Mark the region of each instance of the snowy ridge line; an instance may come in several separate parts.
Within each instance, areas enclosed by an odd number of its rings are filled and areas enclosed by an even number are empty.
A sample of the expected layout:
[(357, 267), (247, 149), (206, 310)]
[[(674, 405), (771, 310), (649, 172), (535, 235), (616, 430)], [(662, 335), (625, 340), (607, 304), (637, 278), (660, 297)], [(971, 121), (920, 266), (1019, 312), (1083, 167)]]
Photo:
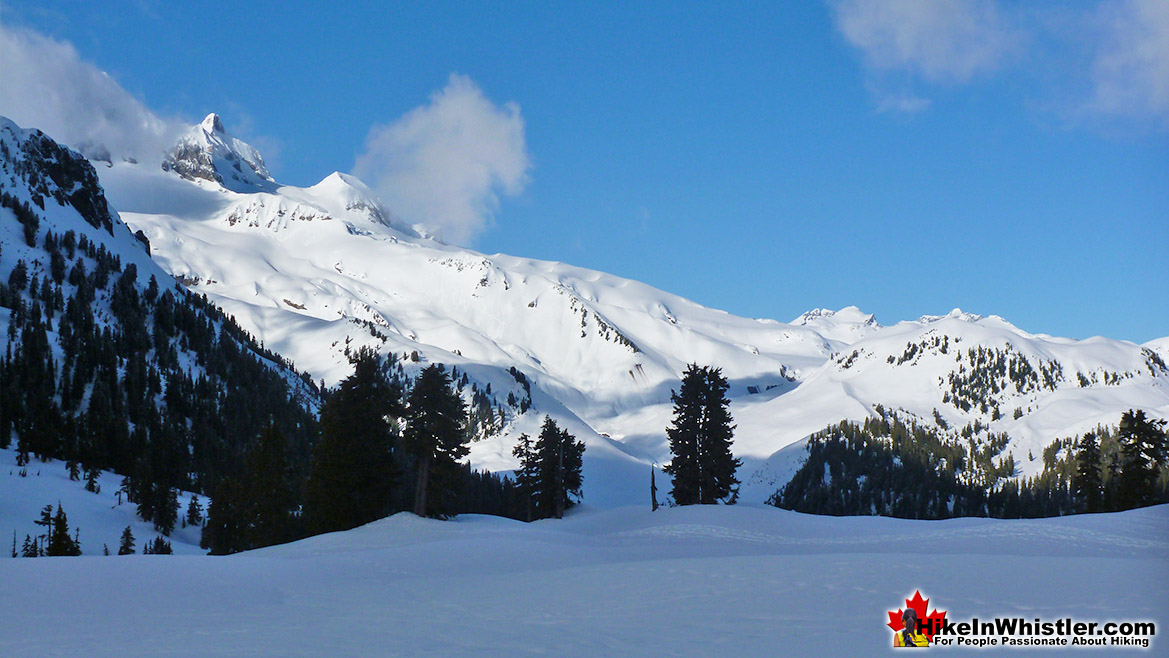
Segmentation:
[[(515, 391), (508, 369), (517, 368), (532, 382), (533, 415), (550, 413), (588, 443), (618, 460), (586, 468), (586, 498), (608, 505), (637, 500), (644, 485), (637, 467), (668, 460), (664, 431), (670, 416), (669, 396), (688, 362), (720, 367), (730, 383), (731, 411), (737, 422), (735, 453), (762, 467), (781, 450), (840, 420), (863, 421), (876, 405), (903, 409), (932, 423), (936, 415), (952, 427), (977, 421), (1010, 437), (1009, 450), (1024, 477), (1043, 467), (1034, 457), (1053, 441), (1101, 424), (1113, 424), (1127, 408), (1142, 408), (1159, 417), (1169, 416), (1168, 373), (1150, 358), (1169, 359), (1169, 338), (1143, 346), (1099, 337), (1082, 341), (1026, 333), (997, 316), (960, 311), (885, 326), (856, 307), (812, 310), (789, 323), (735, 317), (637, 282), (560, 263), (481, 253), (441, 243), (406, 227), (355, 177), (335, 173), (311, 188), (284, 187), (269, 178), (236, 185), (232, 174), (260, 175), (247, 164), (263, 161), (254, 149), (215, 127), (213, 117), (191, 130), (218, 177), (192, 177), (125, 162), (98, 169), (104, 186), (128, 224), (147, 235), (159, 264), (177, 276), (185, 277), (267, 346), (331, 385), (349, 373), (343, 347), (421, 356), (417, 366), (438, 361), (470, 373), (481, 388)], [(996, 372), (974, 373), (966, 353), (978, 347), (1017, 356), (1034, 369), (1058, 367), (1063, 376), (1040, 390), (990, 390), (1004, 381)], [(470, 458), (477, 467), (504, 472), (516, 466), (509, 452), (520, 432), (532, 433), (537, 423), (517, 413), (500, 434), (478, 443)], [(952, 380), (966, 388), (985, 385), (998, 406), (962, 408), (942, 399)], [(762, 501), (771, 493), (753, 485), (746, 500)], [(216, 156), (220, 143), (235, 156)], [(919, 346), (909, 359), (901, 360), (910, 345)], [(739, 479), (763, 482), (746, 472)], [(933, 342), (945, 340), (945, 353)]]

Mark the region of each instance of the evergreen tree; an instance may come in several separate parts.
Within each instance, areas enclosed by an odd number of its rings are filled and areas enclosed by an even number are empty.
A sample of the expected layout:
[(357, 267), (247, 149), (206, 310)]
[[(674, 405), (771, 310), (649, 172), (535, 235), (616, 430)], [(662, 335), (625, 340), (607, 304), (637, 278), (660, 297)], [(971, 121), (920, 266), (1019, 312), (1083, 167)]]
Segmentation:
[(453, 491), (459, 480), (458, 476), (459, 462), (469, 452), (464, 404), (454, 388), (448, 374), (438, 363), (424, 369), (410, 392), (405, 415), (406, 422), (402, 440), (403, 448), (413, 459), (416, 475), (414, 502), (414, 512), (420, 516), (432, 516), (443, 518), (449, 515), (457, 492)]
[(1076, 496), (1084, 511), (1091, 513), (1103, 511), (1104, 497), (1104, 492), (1102, 484), (1101, 456), (1095, 433), (1089, 431), (1080, 439), (1076, 455), (1076, 470), (1073, 480)]
[(156, 500), (160, 501), (155, 511), (153, 523), (156, 530), (169, 536), (177, 522), (179, 505), (177, 495), (177, 490), (171, 487), (155, 483), (153, 489), (156, 493)]
[(196, 494), (192, 493), (186, 510), (185, 521), (187, 525), (194, 526), (198, 526), (202, 524), (203, 518), (203, 508)]
[(245, 459), (244, 505), (245, 509), (245, 539), (249, 549), (267, 546), (291, 540), (293, 536), (294, 513), (297, 508), (297, 497), (291, 468), (288, 458), (288, 445), (284, 436), (273, 423), (268, 427), (249, 451)]
[(118, 555), (126, 555), (135, 553), (135, 540), (131, 528), (128, 524), (122, 533), (118, 551)]
[(153, 540), (148, 542), (143, 550), (143, 555), (168, 555), (173, 554), (172, 544), (160, 535)]
[(95, 467), (89, 467), (85, 469), (85, 489), (90, 492), (95, 493), (100, 493), (100, 486), (97, 482), (97, 479), (100, 473), (99, 469)]
[(737, 495), (738, 479), (734, 476), (741, 462), (730, 453), (734, 427), (729, 412), (729, 401), (726, 395), (728, 385), (719, 368), (701, 367), (691, 363), (684, 372), (679, 391), (672, 393), (674, 416), (671, 426), (667, 430), (672, 457), (671, 463), (663, 469), (673, 477), (672, 497), (677, 505), (714, 504), (721, 500), (733, 502)]
[(1122, 415), (1119, 427), (1119, 438), (1121, 445), (1121, 475), (1118, 493), (1121, 509), (1129, 509), (1155, 503), (1155, 488), (1158, 470), (1166, 465), (1167, 444), (1164, 420), (1154, 420), (1147, 418), (1143, 410), (1129, 410)]
[(735, 476), (741, 461), (733, 456), (731, 449), (734, 428), (729, 410), (729, 400), (726, 395), (729, 385), (719, 368), (706, 368), (704, 373), (705, 383), (703, 390), (703, 414), (699, 444), (699, 458), (703, 465), (701, 469), (700, 504), (714, 504), (721, 500), (732, 504), (737, 498), (739, 480)]
[(528, 434), (521, 434), (512, 454), (520, 461), (520, 465), (515, 472), (515, 484), (523, 505), (521, 513), (523, 521), (529, 522), (533, 521), (533, 508), (534, 488), (538, 473), (538, 465), (537, 456), (532, 442)]
[(1119, 511), (1121, 507), (1121, 496), (1120, 492), (1122, 479), (1120, 454), (1113, 454), (1104, 458), (1104, 498), (1103, 507), (1104, 511)]
[(700, 502), (701, 462), (699, 456), (699, 440), (703, 418), (703, 389), (705, 385), (704, 371), (695, 364), (690, 364), (684, 372), (679, 390), (670, 394), (674, 405), (672, 425), (666, 430), (672, 457), (671, 461), (663, 470), (674, 478), (671, 494), (675, 504), (688, 505)]
[(226, 555), (247, 549), (246, 532), (246, 523), (240, 484), (234, 478), (225, 478), (218, 485), (212, 497), (207, 516), (207, 522), (202, 531), (200, 545), (214, 555)]
[(76, 539), (70, 536), (66, 514), (59, 503), (53, 520), (51, 533), (48, 544), (44, 551), (46, 556), (81, 556), (80, 546)]
[(318, 533), (349, 529), (383, 517), (388, 513), (396, 474), (394, 451), (396, 432), (394, 421), (401, 413), (401, 391), (389, 378), (385, 362), (374, 351), (362, 348), (353, 359), (354, 372), (328, 395), (321, 411), (321, 439), (313, 454), (312, 470), (305, 490), (305, 517), (310, 532)]
[(575, 504), (571, 496), (581, 497), (583, 454), (586, 446), (565, 430), (561, 430), (551, 418), (546, 416), (539, 436), (534, 447), (537, 463), (536, 479), (533, 487), (534, 493), (535, 511), (538, 518), (562, 518), (565, 510)]
[(53, 506), (50, 504), (42, 508), (40, 512), (40, 517), (34, 521), (35, 524), (44, 528), (42, 535), (47, 540), (51, 533), (51, 530), (53, 526)]

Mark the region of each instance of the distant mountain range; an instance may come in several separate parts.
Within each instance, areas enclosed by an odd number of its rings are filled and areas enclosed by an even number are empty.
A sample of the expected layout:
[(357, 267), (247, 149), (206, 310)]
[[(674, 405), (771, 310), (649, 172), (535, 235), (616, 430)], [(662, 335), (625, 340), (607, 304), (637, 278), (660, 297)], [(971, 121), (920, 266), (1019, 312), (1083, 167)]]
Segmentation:
[[(209, 115), (164, 155), (162, 168), (134, 162), (94, 162), (98, 178), (119, 219), (129, 227), (117, 249), (162, 280), (166, 273), (223, 310), (263, 345), (330, 386), (349, 373), (347, 353), (365, 346), (396, 355), (411, 373), (433, 361), (456, 367), (469, 378), (468, 401), (495, 413), (479, 427), (470, 457), (475, 466), (499, 471), (514, 467), (511, 449), (520, 433), (535, 434), (545, 413), (585, 441), (585, 502), (596, 505), (641, 504), (647, 499), (650, 465), (669, 461), (665, 430), (671, 418), (670, 395), (687, 363), (718, 366), (729, 380), (744, 501), (761, 502), (784, 482), (800, 459), (802, 439), (834, 422), (869, 418), (878, 404), (925, 423), (956, 428), (976, 422), (988, 432), (1005, 433), (1020, 476), (1039, 472), (1043, 447), (1100, 424), (1115, 424), (1124, 410), (1136, 407), (1163, 418), (1169, 415), (1169, 337), (1142, 345), (1104, 338), (1077, 340), (1026, 333), (1002, 318), (955, 312), (884, 326), (857, 308), (809, 311), (789, 323), (737, 317), (627, 279), (559, 263), (480, 253), (440, 242), (400, 219), (357, 178), (336, 172), (310, 188), (287, 187), (273, 180), (258, 151), (225, 131), (217, 115)], [(0, 216), (0, 277), (7, 278), (15, 265), (20, 234), (6, 213)], [(149, 244), (150, 255), (129, 234), (138, 230)]]

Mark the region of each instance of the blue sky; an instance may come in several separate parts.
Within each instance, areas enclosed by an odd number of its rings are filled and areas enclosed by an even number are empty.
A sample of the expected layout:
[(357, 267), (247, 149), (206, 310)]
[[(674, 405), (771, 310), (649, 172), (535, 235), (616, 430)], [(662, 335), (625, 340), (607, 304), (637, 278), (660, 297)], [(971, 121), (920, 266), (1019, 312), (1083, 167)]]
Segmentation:
[[(424, 222), (426, 213), (460, 218), (449, 232), (482, 251), (557, 260), (627, 276), (739, 315), (789, 320), (809, 308), (857, 305), (886, 323), (959, 308), (1004, 317), (1026, 330), (1082, 338), (1097, 334), (1143, 342), (1169, 333), (1169, 4), (1157, 0), (1016, 3), (985, 0), (714, 3), (399, 3), (376, 11), (363, 3), (305, 3), (66, 2), (0, 2), (1, 57), (31, 57), (50, 81), (69, 66), (96, 66), (131, 98), (106, 90), (85, 105), (110, 103), (117, 120), (138, 104), (167, 121), (196, 121), (215, 110), (230, 130), (261, 149), (278, 181), (308, 186), (335, 170), (356, 170), (405, 219)], [(45, 116), (43, 93), (0, 84), (0, 114)], [(462, 152), (473, 152), (480, 176), (468, 175)], [(46, 53), (71, 61), (58, 67), (42, 66)]]

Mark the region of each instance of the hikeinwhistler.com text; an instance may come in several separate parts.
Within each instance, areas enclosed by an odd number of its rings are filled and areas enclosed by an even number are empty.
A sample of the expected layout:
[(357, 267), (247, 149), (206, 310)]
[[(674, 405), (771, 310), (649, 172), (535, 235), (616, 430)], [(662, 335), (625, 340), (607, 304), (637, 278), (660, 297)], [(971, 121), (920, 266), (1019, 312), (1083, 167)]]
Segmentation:
[(953, 646), (970, 647), (1120, 647), (1149, 648), (1156, 633), (1155, 621), (1076, 621), (1070, 618), (1054, 620), (1026, 619), (1019, 617), (999, 617), (991, 620), (972, 619), (968, 621), (954, 622), (947, 619), (918, 620), (918, 628), (933, 635), (932, 644), (939, 647)]

